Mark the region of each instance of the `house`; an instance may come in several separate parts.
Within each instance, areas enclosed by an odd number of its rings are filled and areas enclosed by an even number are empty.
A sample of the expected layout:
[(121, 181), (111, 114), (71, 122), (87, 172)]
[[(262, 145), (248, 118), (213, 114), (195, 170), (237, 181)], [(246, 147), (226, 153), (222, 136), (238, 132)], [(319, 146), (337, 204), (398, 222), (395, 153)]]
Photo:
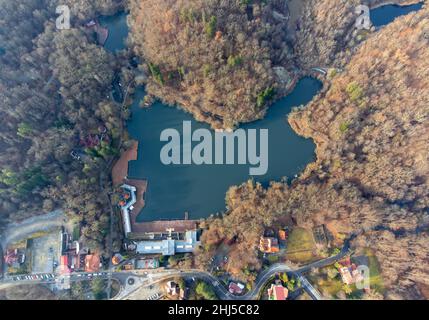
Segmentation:
[(70, 269), (69, 264), (69, 260), (67, 255), (62, 255), (60, 259), (60, 267), (59, 271), (61, 275), (68, 274), (71, 272)]
[(98, 272), (101, 266), (100, 257), (98, 254), (87, 254), (85, 258), (85, 271), (88, 272)]
[(137, 259), (136, 262), (136, 269), (154, 269), (159, 267), (159, 261), (156, 259)]
[(263, 237), (263, 235), (260, 239), (259, 250), (264, 253), (275, 253), (279, 252), (279, 245), (278, 240), (277, 238), (269, 237)]
[(354, 283), (353, 277), (351, 273), (349, 268), (347, 267), (341, 267), (339, 270), (339, 272), (341, 276), (343, 283), (349, 285)]
[(272, 284), (270, 288), (268, 290), (268, 296), (270, 300), (286, 300), (288, 296), (288, 289), (284, 287), (280, 284)]
[(364, 279), (363, 275), (362, 275), (355, 264), (350, 262), (350, 259), (346, 259), (340, 263), (339, 272), (341, 276), (343, 283), (348, 285), (363, 281)]
[(179, 295), (180, 291), (180, 287), (179, 286), (176, 282), (172, 281), (168, 281), (165, 286), (166, 293), (169, 295), (174, 296)]
[(117, 253), (112, 257), (112, 263), (113, 265), (117, 265), (121, 263), (124, 259), (121, 254)]
[(360, 271), (356, 269), (353, 269), (351, 274), (353, 278), (355, 283), (356, 283), (364, 281), (364, 278)]
[(240, 283), (230, 282), (230, 283), (228, 288), (230, 293), (240, 295), (238, 294), (242, 294), (245, 287), (244, 285)]
[(22, 252), (18, 249), (8, 249), (4, 257), (4, 260), (7, 265), (19, 268), (19, 265), (25, 262), (25, 253)]

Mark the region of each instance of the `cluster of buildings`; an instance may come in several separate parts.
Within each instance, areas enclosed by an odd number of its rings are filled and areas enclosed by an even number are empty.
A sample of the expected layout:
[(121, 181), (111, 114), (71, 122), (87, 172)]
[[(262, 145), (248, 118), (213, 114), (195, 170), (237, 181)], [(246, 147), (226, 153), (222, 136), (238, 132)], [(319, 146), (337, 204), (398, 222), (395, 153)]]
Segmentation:
[(361, 282), (364, 280), (363, 276), (359, 270), (357, 268), (356, 264), (352, 263), (351, 264), (350, 257), (339, 262), (339, 266), (338, 270), (341, 276), (341, 278), (344, 284), (349, 285), (359, 282)]
[(81, 248), (81, 247), (78, 241), (73, 241), (71, 236), (64, 231), (62, 233), (62, 250), (60, 259), (59, 270), (59, 274), (67, 274), (73, 272), (95, 272), (99, 271), (102, 265), (100, 259), (100, 255), (96, 253), (90, 253), (87, 248)]
[(4, 260), (7, 265), (8, 266), (15, 269), (19, 269), (24, 262), (26, 257), (24, 249), (16, 248), (14, 249), (7, 249), (5, 254), (4, 256)]
[(278, 253), (280, 250), (280, 243), (286, 241), (287, 237), (287, 234), (285, 230), (280, 229), (277, 233), (277, 237), (273, 236), (261, 236), (259, 244), (259, 250), (264, 253)]
[(124, 183), (121, 187), (120, 199), (118, 205), (120, 206), (125, 236), (127, 239), (132, 233), (133, 242), (137, 254), (160, 254), (166, 256), (174, 255), (178, 253), (190, 253), (194, 251), (199, 244), (198, 235), (198, 229), (197, 222), (193, 220), (179, 220), (157, 221), (137, 223), (131, 221), (131, 216), (130, 211), (134, 209), (133, 205), (137, 202), (136, 195), (136, 187)]

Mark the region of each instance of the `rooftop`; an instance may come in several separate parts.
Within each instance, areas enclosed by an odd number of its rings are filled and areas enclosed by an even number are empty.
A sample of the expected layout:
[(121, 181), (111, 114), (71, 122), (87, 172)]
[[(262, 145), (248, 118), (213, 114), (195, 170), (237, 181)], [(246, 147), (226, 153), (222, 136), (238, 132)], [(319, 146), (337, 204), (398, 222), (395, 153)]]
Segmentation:
[(194, 229), (194, 231), (187, 231), (184, 240), (176, 240), (168, 239), (157, 241), (141, 241), (137, 242), (137, 247), (136, 252), (142, 254), (152, 254), (173, 255), (177, 253), (184, 253), (193, 252), (196, 247), (199, 243), (197, 240), (197, 233)]

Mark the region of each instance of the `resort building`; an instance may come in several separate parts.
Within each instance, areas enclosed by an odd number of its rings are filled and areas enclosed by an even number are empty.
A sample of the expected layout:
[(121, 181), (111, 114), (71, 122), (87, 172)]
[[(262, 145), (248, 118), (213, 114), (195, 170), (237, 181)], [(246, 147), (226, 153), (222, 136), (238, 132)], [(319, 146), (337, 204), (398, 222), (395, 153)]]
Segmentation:
[(134, 186), (130, 186), (130, 185), (125, 184), (120, 187), (125, 191), (125, 192), (123, 196), (124, 199), (118, 204), (121, 206), (122, 217), (124, 229), (125, 236), (126, 238), (129, 233), (131, 233), (131, 226), (130, 211), (133, 210), (133, 206), (136, 202), (136, 189)]
[(137, 254), (161, 254), (167, 256), (174, 255), (177, 253), (192, 253), (199, 244), (197, 231), (198, 227), (197, 221), (191, 220), (175, 220), (144, 222), (135, 222), (136, 216), (131, 214), (137, 201), (136, 194), (137, 188), (128, 184), (124, 184), (120, 187), (123, 191), (119, 204), (121, 209), (124, 233), (126, 238), (134, 240), (135, 250)]
[[(186, 231), (184, 235), (184, 239), (174, 239), (171, 235), (165, 239), (153, 241), (140, 241), (136, 243), (137, 247), (136, 252), (140, 254), (161, 254), (167, 256), (173, 255), (177, 253), (189, 253), (193, 252), (195, 248), (199, 245), (199, 241), (197, 241), (197, 230), (192, 230), (190, 231)], [(170, 228), (170, 232), (172, 231)]]

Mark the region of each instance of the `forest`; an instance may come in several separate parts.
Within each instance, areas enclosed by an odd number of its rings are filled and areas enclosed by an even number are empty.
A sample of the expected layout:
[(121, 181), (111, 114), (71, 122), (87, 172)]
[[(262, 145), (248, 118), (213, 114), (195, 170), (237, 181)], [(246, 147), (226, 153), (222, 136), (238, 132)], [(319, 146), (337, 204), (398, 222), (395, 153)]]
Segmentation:
[(305, 172), (289, 186), (282, 183), (273, 183), (267, 190), (251, 181), (229, 190), (226, 200), (228, 209), (223, 218), (212, 218), (203, 237), (204, 246), (195, 260), (200, 267), (206, 267), (205, 262), (225, 239), (236, 239), (231, 256), (235, 262), (233, 274), (247, 281), (252, 281), (260, 266), (257, 247), (258, 237), (264, 228), (272, 226), (276, 220), (288, 214), (298, 226), (309, 228), (323, 224), (338, 238), (345, 238), (352, 234), (358, 235), (352, 242), (353, 248), (372, 247), (380, 265), (387, 290), (381, 298), (393, 299), (404, 298), (422, 299), (422, 289), (429, 286), (428, 256), (429, 240), (428, 236), (429, 186), (429, 135), (429, 91), (429, 54), (428, 47), (429, 7), (417, 13), (402, 17), (383, 29), (368, 36), (367, 40), (357, 47), (344, 69), (326, 81), (324, 90), (306, 107), (296, 108), (289, 117), (289, 122), (298, 133), (315, 141), (317, 145), (317, 161), (306, 168)]
[(99, 14), (107, 14), (120, 7), (118, 1), (98, 1), (82, 0), (65, 1), (71, 5), (71, 30), (57, 30), (55, 26), (56, 15), (55, 9), (59, 2), (55, 0), (26, 0), (17, 5), (14, 1), (0, 0), (0, 43), (3, 51), (0, 57), (0, 120), (2, 129), (0, 135), (0, 228), (10, 221), (18, 221), (28, 217), (62, 208), (70, 219), (80, 222), (83, 242), (92, 249), (104, 253), (106, 236), (109, 230), (109, 216), (108, 205), (103, 193), (110, 182), (105, 173), (111, 160), (118, 152), (118, 144), (121, 138), (123, 117), (119, 106), (110, 99), (111, 84), (115, 73), (119, 66), (117, 59), (94, 41), (95, 37), (83, 24)]
[[(315, 140), (317, 158), (293, 183), (273, 182), (266, 188), (252, 180), (230, 188), (226, 196), (227, 213), (206, 220), (201, 247), (195, 257), (196, 267), (207, 268), (213, 253), (223, 241), (232, 241), (231, 272), (237, 278), (252, 283), (261, 267), (257, 247), (259, 235), (287, 215), (297, 226), (309, 228), (323, 223), (338, 239), (357, 234), (352, 243), (353, 248), (372, 247), (380, 265), (386, 289), (382, 299), (422, 298), (422, 290), (429, 287), (429, 240), (428, 235), (429, 177), (429, 90), (429, 7), (401, 18), (380, 30), (360, 33), (353, 30), (352, 8), (358, 1), (306, 0), (296, 30), (293, 34), (285, 19), (287, 12), (281, 0), (194, 0), (129, 0), (132, 51), (143, 58), (140, 67), (148, 76), (146, 89), (149, 94), (171, 105), (178, 105), (215, 128), (228, 128), (263, 117), (267, 107), (277, 98), (287, 93), (296, 78), (315, 66), (329, 68), (322, 92), (308, 106), (296, 108), (287, 120), (300, 135)], [(110, 187), (109, 167), (126, 135), (123, 124), (127, 116), (110, 97), (112, 80), (125, 63), (97, 44), (93, 33), (84, 26), (87, 21), (101, 14), (111, 14), (124, 6), (121, 0), (66, 0), (72, 9), (72, 29), (56, 31), (55, 24), (57, 0), (25, 0), (17, 4), (8, 0), (0, 0), (0, 198), (0, 228), (10, 221), (17, 221), (62, 207), (69, 218), (81, 222), (83, 243), (107, 256), (106, 241), (109, 230), (109, 208), (105, 196)], [(369, 5), (378, 5), (381, 0), (367, 0)], [(38, 289), (30, 289), (29, 296), (38, 295)], [(14, 292), (7, 292), (6, 298), (14, 297)]]
[(214, 128), (232, 128), (240, 123), (247, 122), (263, 117), (267, 107), (276, 96), (283, 95), (289, 88), (295, 77), (290, 48), (286, 38), (285, 28), (287, 19), (284, 15), (286, 9), (285, 2), (280, 0), (270, 1), (256, 0), (248, 1), (236, 0), (232, 1), (206, 0), (189, 1), (185, 0), (131, 0), (130, 5), (130, 21), (132, 46), (136, 54), (145, 59), (142, 67), (149, 76), (146, 86), (146, 92), (170, 105), (177, 105), (189, 112), (198, 120), (207, 122)]

